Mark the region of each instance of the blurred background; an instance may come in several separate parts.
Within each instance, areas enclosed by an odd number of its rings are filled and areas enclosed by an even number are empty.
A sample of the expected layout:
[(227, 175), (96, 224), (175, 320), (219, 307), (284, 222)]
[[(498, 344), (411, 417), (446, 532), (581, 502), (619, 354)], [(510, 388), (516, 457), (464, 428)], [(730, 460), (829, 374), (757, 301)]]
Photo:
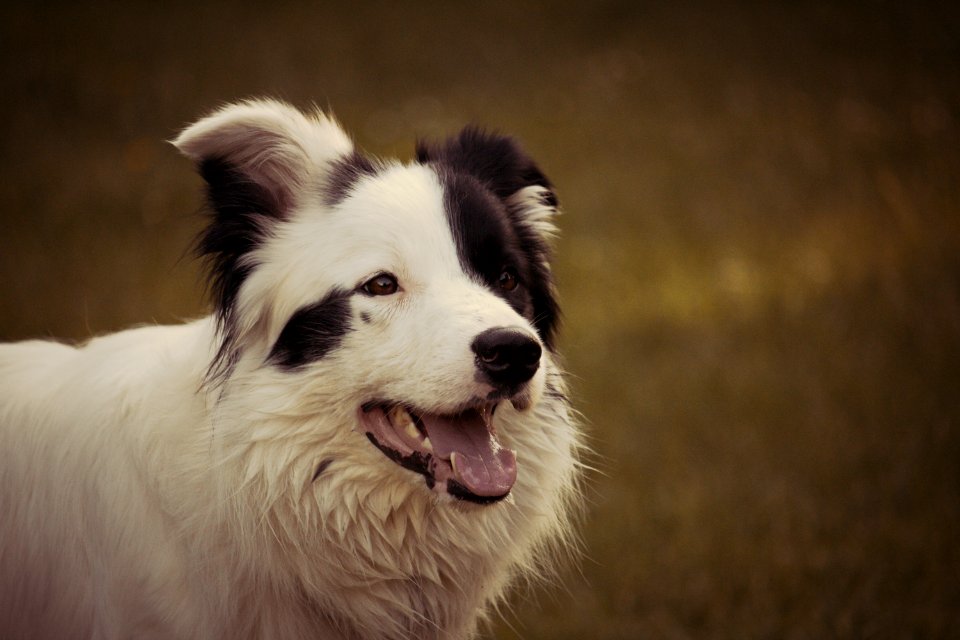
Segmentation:
[(561, 344), (595, 453), (583, 529), (585, 557), (557, 584), (517, 591), (488, 638), (960, 638), (960, 12), (953, 3), (643, 3), (626, 1), (551, 3), (494, 0), (489, 2), (354, 3), (286, 2), (233, 5), (219, 2), (5, 3), (0, 12), (0, 339), (54, 336), (77, 340), (137, 323), (170, 323), (204, 313), (202, 277), (187, 248), (200, 228), (200, 181), (166, 141), (187, 123), (226, 101), (263, 94), (331, 108), (369, 153), (410, 158), (415, 136), (441, 136), (474, 121), (518, 136), (556, 184), (564, 213), (556, 267), (566, 314)]

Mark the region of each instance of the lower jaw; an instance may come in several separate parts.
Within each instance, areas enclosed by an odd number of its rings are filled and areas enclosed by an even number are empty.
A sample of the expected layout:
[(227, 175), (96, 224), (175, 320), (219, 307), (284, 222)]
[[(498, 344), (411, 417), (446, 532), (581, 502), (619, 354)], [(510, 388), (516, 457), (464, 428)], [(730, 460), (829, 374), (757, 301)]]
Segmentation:
[[(457, 481), (448, 478), (446, 483), (447, 487), (447, 493), (460, 500), (481, 505), (486, 505), (498, 502), (506, 498), (510, 492), (497, 496), (479, 496), (472, 493)], [(432, 480), (428, 480), (429, 485)]]
[(446, 469), (441, 475), (447, 476), (439, 480), (436, 476), (436, 462), (430, 454), (425, 455), (418, 452), (405, 456), (383, 445), (372, 435), (372, 434), (367, 433), (368, 440), (387, 457), (400, 467), (423, 476), (427, 487), (434, 492), (441, 493), (445, 492), (458, 500), (480, 505), (488, 505), (501, 501), (509, 495), (509, 491), (501, 495), (495, 496), (482, 496), (472, 493), (464, 486), (451, 477), (453, 471)]

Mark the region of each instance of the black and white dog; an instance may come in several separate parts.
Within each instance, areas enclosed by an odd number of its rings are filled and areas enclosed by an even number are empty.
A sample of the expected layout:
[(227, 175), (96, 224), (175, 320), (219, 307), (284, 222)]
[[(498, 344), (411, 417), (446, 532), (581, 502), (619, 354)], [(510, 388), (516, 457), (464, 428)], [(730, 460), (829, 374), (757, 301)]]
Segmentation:
[(81, 347), (34, 340), (0, 347), (0, 638), (467, 638), (516, 577), (541, 574), (556, 543), (570, 542), (570, 512), (577, 500), (580, 442), (553, 349), (557, 309), (548, 259), (557, 202), (547, 179), (511, 139), (468, 128), (441, 145), (420, 144), (412, 163), (379, 161), (360, 154), (337, 124), (322, 113), (305, 114), (279, 101), (257, 100), (227, 106), (186, 129), (173, 143), (194, 161), (207, 185), (211, 218), (198, 246), (209, 263), (215, 314), (188, 324), (137, 328), (92, 340)]

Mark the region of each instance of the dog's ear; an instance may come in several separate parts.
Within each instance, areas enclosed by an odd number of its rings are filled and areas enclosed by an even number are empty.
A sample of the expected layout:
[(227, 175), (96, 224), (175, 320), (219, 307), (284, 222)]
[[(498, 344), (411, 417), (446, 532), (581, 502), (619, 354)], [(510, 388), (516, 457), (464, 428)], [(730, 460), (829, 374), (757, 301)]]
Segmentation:
[(208, 185), (210, 203), (216, 213), (233, 214), (239, 204), (238, 195), (248, 198), (254, 196), (256, 201), (245, 204), (255, 205), (259, 216), (282, 217), (295, 205), (305, 186), (315, 179), (322, 179), (330, 161), (353, 152), (353, 144), (336, 122), (320, 112), (307, 116), (291, 106), (275, 100), (251, 100), (226, 106), (188, 127), (172, 142), (179, 150), (194, 161)]
[(318, 192), (315, 186), (325, 184), (340, 158), (353, 154), (353, 144), (337, 123), (318, 111), (308, 116), (286, 104), (271, 100), (253, 100), (226, 106), (188, 127), (172, 143), (195, 163), (207, 186), (207, 198), (211, 215), (210, 222), (198, 239), (197, 253), (207, 259), (211, 274), (211, 291), (224, 340), (223, 346), (211, 370), (215, 373), (228, 367), (233, 333), (238, 333), (235, 303), (241, 286), (255, 265), (249, 254), (259, 246), (275, 224), (287, 217), (300, 200)]
[(487, 132), (477, 127), (467, 126), (457, 135), (440, 144), (418, 141), (416, 148), (416, 160), (421, 163), (435, 163), (445, 165), (455, 171), (471, 175), (494, 193), (507, 207), (512, 214), (533, 227), (548, 238), (556, 232), (551, 219), (558, 213), (558, 202), (551, 183), (535, 163), (513, 138)]
[(419, 163), (440, 162), (458, 171), (471, 174), (503, 200), (525, 187), (539, 186), (552, 191), (552, 185), (532, 160), (512, 137), (490, 133), (478, 127), (468, 126), (455, 136), (438, 145), (418, 140), (415, 157)]

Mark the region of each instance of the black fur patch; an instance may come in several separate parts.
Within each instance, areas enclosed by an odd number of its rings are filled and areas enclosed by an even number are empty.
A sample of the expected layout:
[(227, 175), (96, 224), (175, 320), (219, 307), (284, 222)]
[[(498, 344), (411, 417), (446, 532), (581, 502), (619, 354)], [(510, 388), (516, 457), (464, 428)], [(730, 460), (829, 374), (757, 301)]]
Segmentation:
[(197, 240), (195, 252), (206, 260), (210, 273), (210, 290), (223, 340), (220, 348), (210, 367), (210, 375), (214, 377), (228, 374), (237, 357), (233, 351), (233, 323), (234, 303), (240, 287), (254, 267), (252, 263), (241, 260), (263, 242), (271, 218), (282, 216), (282, 204), (266, 189), (246, 178), (244, 174), (224, 159), (215, 157), (203, 160), (197, 168), (207, 185), (207, 198), (211, 220)]
[(271, 350), (267, 361), (285, 370), (295, 370), (311, 362), (319, 360), (338, 347), (344, 335), (349, 331), (351, 323), (350, 293), (337, 289), (332, 291), (317, 303), (300, 309), (289, 319)]
[[(445, 208), (450, 229), (453, 235), (462, 267), (506, 300), (520, 314), (533, 319), (531, 301), (524, 284), (528, 279), (529, 270), (504, 206), (490, 191), (485, 188), (472, 176), (448, 171), (441, 173), (441, 180), (444, 186)], [(505, 291), (498, 286), (498, 278), (506, 266), (517, 271), (520, 283), (513, 291)]]
[(557, 205), (552, 185), (532, 160), (511, 137), (493, 134), (476, 127), (467, 126), (456, 137), (452, 137), (440, 145), (433, 145), (419, 140), (416, 147), (416, 160), (421, 163), (437, 161), (459, 173), (472, 175), (479, 180), (502, 201), (523, 187), (538, 185), (550, 191), (549, 198), (553, 207)]
[(339, 159), (332, 164), (328, 178), (324, 186), (324, 202), (329, 206), (333, 206), (343, 201), (362, 177), (375, 175), (380, 169), (380, 164), (355, 150), (350, 154)]
[[(526, 221), (523, 209), (507, 206), (507, 198), (523, 188), (536, 185), (548, 190), (541, 198), (546, 205), (557, 206), (551, 183), (511, 138), (487, 133), (469, 126), (457, 136), (440, 145), (433, 146), (418, 142), (416, 155), (418, 162), (435, 164), (444, 187), (448, 218), (464, 268), (477, 276), (533, 323), (545, 345), (552, 350), (559, 310), (553, 291), (552, 277), (546, 265), (551, 252), (545, 238)], [(497, 280), (504, 266), (514, 267), (521, 283), (513, 292), (504, 291), (497, 286)]]

